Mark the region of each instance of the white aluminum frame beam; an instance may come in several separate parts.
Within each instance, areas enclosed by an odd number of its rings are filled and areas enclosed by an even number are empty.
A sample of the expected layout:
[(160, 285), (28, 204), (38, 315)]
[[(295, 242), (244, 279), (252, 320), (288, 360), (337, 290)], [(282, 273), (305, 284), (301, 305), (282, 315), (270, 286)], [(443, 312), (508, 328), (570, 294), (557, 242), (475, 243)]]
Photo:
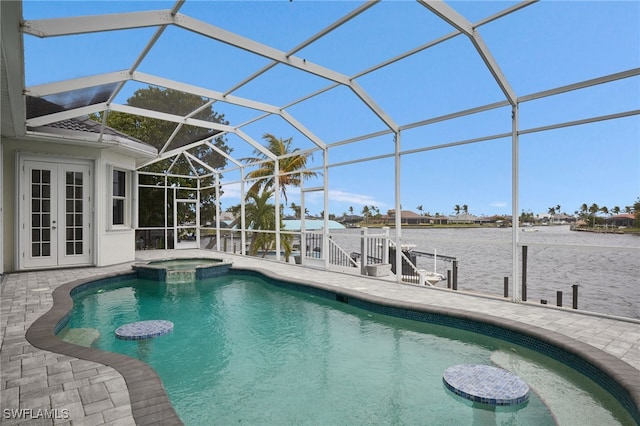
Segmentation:
[(50, 83), (31, 86), (25, 89), (25, 94), (33, 96), (40, 97), (82, 89), (114, 83), (125, 82), (132, 79), (128, 71), (117, 71), (108, 73), (101, 74)]
[(198, 119), (188, 118), (146, 109), (139, 108), (126, 105), (115, 104), (111, 104), (109, 108), (114, 111), (153, 118), (166, 121), (178, 123), (182, 123), (197, 127), (223, 131), (237, 134), (242, 139), (249, 143), (255, 148), (271, 159), (275, 159), (274, 154), (240, 130), (235, 129), (230, 126)]
[(157, 158), (145, 164), (145, 166), (162, 160), (176, 156), (183, 152), (206, 144), (208, 138), (203, 140), (202, 140), (186, 145), (180, 147), (172, 150), (163, 152), (164, 153), (159, 153)]
[[(286, 111), (275, 106), (231, 95), (225, 96), (219, 92), (140, 72), (117, 71), (115, 72), (52, 83), (32, 86), (26, 89), (26, 93), (39, 97), (112, 83), (135, 81), (192, 94), (213, 100), (227, 103), (280, 116), (309, 139), (320, 148), (324, 148), (326, 144)], [(200, 108), (183, 117), (185, 119), (190, 118), (202, 109), (214, 103), (210, 100)], [(109, 108), (105, 107), (101, 110), (91, 112), (99, 112)], [(166, 150), (166, 145), (161, 151)]]
[(219, 41), (272, 60), (298, 69), (346, 86), (352, 89), (369, 108), (391, 129), (397, 129), (398, 126), (358, 85), (347, 76), (332, 70), (288, 54), (250, 39), (241, 36), (187, 16), (178, 14), (176, 17), (176, 25), (180, 27), (213, 39)]
[(30, 127), (38, 127), (65, 120), (102, 111), (107, 108), (107, 103), (99, 103), (96, 104), (55, 113), (26, 120), (26, 125)]
[(206, 141), (210, 148), (211, 148), (219, 154), (235, 165), (240, 168), (244, 168), (244, 165), (216, 146), (211, 142), (211, 139), (210, 139)]
[(134, 12), (96, 16), (86, 16), (25, 21), (23, 25), (23, 32), (40, 37), (47, 37), (149, 27), (154, 26), (164, 26), (172, 24), (178, 27), (244, 50), (249, 52), (298, 69), (346, 86), (352, 89), (357, 96), (392, 130), (397, 131), (398, 125), (357, 85), (348, 76), (305, 60), (242, 36), (188, 16), (170, 11), (162, 10), (160, 11)]
[[(179, 132), (182, 129), (183, 125), (182, 123), (179, 123), (174, 130), (161, 149), (160, 148), (159, 154), (164, 153), (168, 148)], [(185, 118), (190, 118), (194, 116), (204, 109), (210, 107), (214, 102), (210, 100), (194, 110), (190, 113), (185, 116)]]
[(233, 128), (227, 125), (222, 124), (209, 121), (191, 118), (187, 118), (173, 114), (126, 105), (113, 103), (107, 107), (113, 111), (152, 118), (177, 123), (181, 123), (197, 127), (215, 130), (220, 130), (226, 132), (234, 132)]
[[(286, 53), (286, 56), (291, 56), (339, 27), (379, 2), (381, 0), (370, 0), (361, 5), (356, 9), (335, 22), (301, 43)], [(225, 92), (225, 96), (237, 90), (272, 68), (278, 64), (278, 61), (273, 61), (247, 78), (236, 84), (230, 89)]]
[(42, 38), (99, 32), (160, 26), (174, 24), (174, 17), (170, 11), (164, 10), (156, 10), (154, 11), (149, 11), (109, 14), (73, 17), (32, 20), (27, 20), (22, 23), (22, 31), (27, 34), (33, 35)]
[(464, 17), (441, 0), (436, 1), (416, 0), (421, 4), (462, 33), (468, 36), (477, 51), (483, 60), (499, 86), (512, 106), (517, 105), (517, 97), (493, 56), (480, 35), (472, 24)]
[(3, 104), (3, 134), (20, 137), (24, 135), (26, 130), (24, 120), (26, 111), (23, 93), (25, 69), (24, 64), (24, 51), (23, 38), (19, 29), (19, 24), (22, 17), (22, 2), (1, 2), (0, 25), (0, 34), (1, 46), (0, 59), (4, 73), (0, 78), (2, 78), (3, 99), (6, 95), (7, 105)]

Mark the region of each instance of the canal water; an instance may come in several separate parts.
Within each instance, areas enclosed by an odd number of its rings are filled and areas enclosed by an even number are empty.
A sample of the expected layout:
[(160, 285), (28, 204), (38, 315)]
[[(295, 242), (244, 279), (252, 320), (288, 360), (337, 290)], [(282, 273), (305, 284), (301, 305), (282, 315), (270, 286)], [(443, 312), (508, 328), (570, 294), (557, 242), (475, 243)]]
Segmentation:
[[(640, 319), (640, 236), (634, 235), (594, 233), (571, 231), (568, 226), (541, 226), (527, 228), (519, 234), (520, 243), (527, 246), (527, 297), (529, 301), (546, 300), (551, 305), (557, 304), (557, 291), (562, 291), (562, 305), (572, 307), (572, 285), (578, 285), (578, 309), (613, 315)], [(455, 257), (458, 262), (458, 289), (502, 296), (504, 291), (504, 277), (509, 277), (509, 292), (512, 292), (512, 269), (511, 228), (437, 228), (433, 229), (402, 229), (402, 244), (415, 245), (415, 250)], [(360, 229), (331, 230), (332, 239), (347, 252), (360, 252)], [(433, 270), (433, 259), (426, 257), (416, 257), (418, 268)], [(452, 267), (452, 263), (439, 260), (436, 264), (437, 271), (445, 275)], [(383, 232), (377, 229), (369, 229), (370, 233)], [(392, 228), (390, 234), (395, 235)]]

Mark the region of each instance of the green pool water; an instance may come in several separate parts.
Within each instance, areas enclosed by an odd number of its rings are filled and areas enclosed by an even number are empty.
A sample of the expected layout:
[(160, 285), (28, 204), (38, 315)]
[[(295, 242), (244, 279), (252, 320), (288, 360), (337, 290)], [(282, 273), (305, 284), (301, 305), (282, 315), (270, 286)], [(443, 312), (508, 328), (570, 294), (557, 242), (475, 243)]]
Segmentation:
[[(92, 347), (124, 354), (143, 360), (157, 371), (178, 414), (186, 425), (235, 424), (266, 425), (441, 425), (464, 424), (487, 425), (632, 424), (630, 416), (611, 396), (590, 380), (567, 367), (540, 354), (496, 339), (451, 328), (421, 323), (375, 314), (341, 303), (268, 285), (259, 278), (232, 275), (185, 284), (170, 284), (141, 280), (126, 281), (82, 292), (74, 298), (74, 306), (69, 323), (61, 335), (75, 328), (96, 329), (101, 334)], [(514, 408), (476, 405), (452, 394), (443, 384), (442, 375), (447, 368), (457, 364), (480, 364), (497, 365), (521, 376), (532, 389), (528, 403)], [(115, 339), (114, 330), (123, 324), (152, 319), (168, 320), (174, 323), (174, 331), (164, 336), (138, 342)]]

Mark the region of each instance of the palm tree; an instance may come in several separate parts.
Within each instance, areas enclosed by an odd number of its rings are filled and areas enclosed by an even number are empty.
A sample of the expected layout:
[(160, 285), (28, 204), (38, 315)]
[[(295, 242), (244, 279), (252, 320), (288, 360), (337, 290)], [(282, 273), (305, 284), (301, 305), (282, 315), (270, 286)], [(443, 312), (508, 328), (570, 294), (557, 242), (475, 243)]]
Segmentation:
[(463, 212), (466, 214), (468, 214), (468, 205), (464, 204), (462, 207)]
[(461, 208), (460, 205), (456, 204), (454, 208), (454, 210), (456, 213), (456, 215), (459, 215), (460, 213)]
[(589, 213), (590, 213), (592, 218), (592, 222), (591, 226), (595, 226), (596, 217), (596, 213), (600, 210), (600, 207), (595, 203), (593, 203), (588, 209)]
[(369, 206), (365, 205), (362, 210), (362, 213), (364, 217), (364, 220), (365, 224), (366, 224), (371, 213)]
[(290, 206), (290, 207), (293, 211), (296, 218), (300, 218), (301, 210), (301, 206), (299, 206), (293, 202), (292, 202)]
[(423, 209), (423, 205), (421, 204), (422, 205), (418, 205), (416, 209), (420, 212), (420, 215), (422, 215)]
[[(300, 154), (290, 155), (300, 150), (299, 148), (291, 149), (292, 138), (285, 139), (277, 138), (271, 134), (267, 133), (262, 136), (266, 143), (266, 148), (274, 154), (278, 159), (279, 175), (278, 173), (279, 188), (284, 198), (286, 205), (287, 201), (286, 190), (287, 186), (299, 187), (302, 181), (317, 176), (317, 172), (303, 171), (299, 173), (294, 173), (306, 168), (307, 160), (310, 154)], [(273, 189), (275, 182), (275, 161), (267, 161), (262, 163), (258, 169), (254, 170), (247, 175), (247, 179), (257, 179), (255, 183), (251, 186), (248, 192), (258, 194), (261, 189)], [(244, 158), (243, 161), (250, 163), (259, 161), (263, 161), (268, 158), (265, 154), (256, 149), (253, 154), (258, 157), (250, 158)]]
[[(245, 228), (253, 230), (249, 247), (249, 255), (256, 256), (258, 251), (262, 250), (264, 258), (268, 251), (273, 249), (275, 245), (275, 233), (256, 232), (262, 230), (275, 231), (275, 205), (268, 202), (273, 195), (273, 191), (265, 190), (258, 194), (251, 192), (247, 194), (247, 203), (245, 206)], [(291, 237), (288, 233), (287, 235), (281, 235), (281, 245), (285, 252), (285, 257), (288, 258), (292, 252), (291, 241)], [(238, 216), (231, 225), (232, 227), (238, 225), (241, 219)]]
[[(273, 191), (264, 190), (261, 194), (250, 192), (247, 195), (247, 203), (245, 207), (245, 225), (247, 229), (251, 229), (255, 231), (260, 230), (271, 230), (275, 229), (275, 205), (267, 203), (273, 194)], [(256, 255), (260, 247), (266, 246), (269, 238), (273, 238), (272, 234), (265, 234), (258, 232), (253, 232), (251, 238), (249, 249), (249, 255)], [(236, 225), (240, 222), (241, 218), (237, 218), (230, 226)]]

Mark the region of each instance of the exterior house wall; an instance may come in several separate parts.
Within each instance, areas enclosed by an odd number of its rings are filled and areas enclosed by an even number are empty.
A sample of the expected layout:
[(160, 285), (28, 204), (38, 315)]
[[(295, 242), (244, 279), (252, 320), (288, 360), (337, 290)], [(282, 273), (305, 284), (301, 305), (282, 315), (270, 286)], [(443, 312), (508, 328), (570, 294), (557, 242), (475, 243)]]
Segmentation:
[[(96, 175), (102, 177), (97, 193), (102, 192), (103, 196), (96, 197), (96, 216), (95, 220), (98, 237), (96, 265), (103, 266), (126, 262), (135, 260), (135, 228), (133, 211), (135, 206), (134, 195), (135, 189), (132, 184), (135, 167), (135, 159), (119, 154), (105, 151), (96, 164)], [(112, 182), (112, 168), (128, 171), (127, 188), (129, 196), (129, 202), (126, 209), (128, 215), (127, 226), (118, 230), (110, 226), (110, 213), (112, 206), (110, 197)]]
[[(2, 254), (2, 272), (10, 272), (18, 270), (18, 226), (20, 222), (17, 202), (18, 192), (18, 184), (16, 167), (19, 155), (30, 155), (62, 161), (66, 159), (89, 161), (93, 167), (93, 208), (91, 229), (92, 237), (91, 241), (92, 263), (98, 266), (103, 266), (135, 260), (134, 221), (130, 220), (128, 229), (111, 230), (106, 224), (110, 217), (111, 201), (109, 188), (112, 183), (111, 166), (128, 172), (131, 178), (135, 175), (135, 158), (106, 149), (87, 146), (65, 144), (31, 140), (3, 139), (1, 147), (2, 185)], [(133, 217), (134, 202), (132, 198), (129, 205), (129, 214)], [(130, 195), (133, 195), (133, 178), (128, 181)]]

